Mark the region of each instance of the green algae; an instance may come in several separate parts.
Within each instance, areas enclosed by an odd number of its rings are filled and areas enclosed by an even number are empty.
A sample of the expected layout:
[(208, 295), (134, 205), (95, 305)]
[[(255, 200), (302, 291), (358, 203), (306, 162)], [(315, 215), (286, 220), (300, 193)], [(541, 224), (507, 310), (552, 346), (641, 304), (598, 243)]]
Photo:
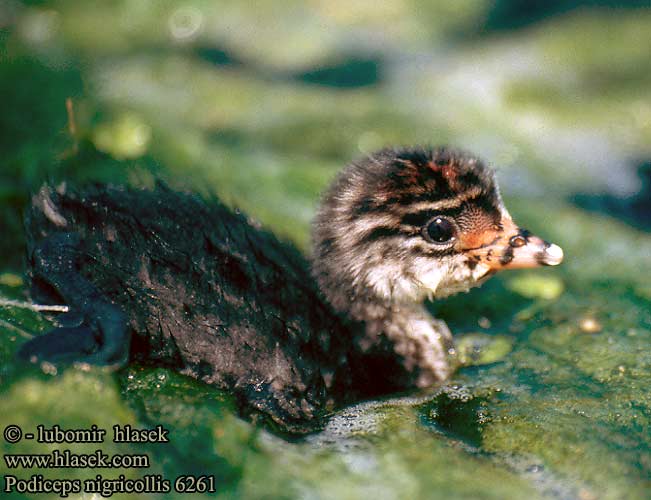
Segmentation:
[[(161, 368), (133, 366), (117, 372), (29, 367), (15, 362), (14, 353), (25, 338), (48, 329), (54, 317), (15, 307), (0, 307), (0, 428), (16, 422), (26, 429), (42, 424), (69, 428), (126, 424), (148, 427), (160, 424), (170, 429), (171, 442), (163, 447), (107, 444), (104, 451), (147, 453), (153, 462), (150, 471), (170, 478), (191, 472), (216, 475), (221, 498), (516, 498), (645, 499), (651, 489), (651, 349), (651, 236), (614, 216), (583, 211), (569, 201), (575, 192), (634, 192), (629, 158), (649, 158), (651, 125), (648, 11), (592, 11), (553, 18), (529, 29), (482, 37), (475, 34), (491, 7), (489, 2), (388, 2), (368, 8), (348, 2), (263, 2), (190, 2), (49, 2), (28, 6), (12, 2), (7, 31), (0, 30), (0, 87), (2, 91), (0, 201), (2, 222), (0, 292), (8, 300), (26, 300), (26, 291), (19, 280), (23, 255), (21, 212), (29, 197), (44, 181), (91, 180), (144, 185), (161, 176), (173, 186), (216, 194), (306, 250), (310, 220), (320, 193), (345, 161), (390, 143), (448, 143), (482, 152), (497, 168), (507, 204), (516, 222), (564, 248), (566, 260), (559, 268), (504, 273), (477, 290), (427, 306), (452, 327), (466, 360), (449, 385), (415, 397), (366, 403), (338, 412), (322, 432), (295, 443), (236, 417), (235, 404), (227, 395)], [(300, 75), (317, 67), (341, 65), (356, 58), (378, 62), (378, 82), (347, 88), (306, 81)], [(16, 445), (0, 442), (3, 453), (45, 453), (51, 448), (24, 440)], [(71, 135), (64, 100), (72, 96), (76, 131)], [(587, 334), (581, 322), (587, 317), (599, 322), (599, 330)], [(62, 471), (65, 477), (83, 477), (84, 471)]]
[(511, 338), (504, 336), (497, 336), (478, 333), (459, 335), (455, 340), (458, 359), (462, 366), (490, 364), (501, 360), (511, 351), (513, 342)]
[(527, 298), (537, 298), (550, 300), (557, 299), (563, 293), (564, 287), (562, 280), (555, 276), (547, 276), (540, 273), (519, 274), (520, 275), (507, 281), (507, 287), (513, 291)]
[[(0, 445), (0, 452), (5, 456), (9, 454), (48, 454), (58, 450), (64, 454), (66, 449), (75, 454), (93, 454), (99, 449), (107, 455), (124, 454), (142, 454), (142, 448), (131, 444), (112, 443), (112, 426), (117, 425), (135, 424), (133, 415), (122, 403), (115, 383), (110, 376), (94, 370), (88, 373), (69, 371), (57, 377), (56, 371), (44, 376), (23, 377), (2, 394), (3, 411), (0, 417), (0, 427), (4, 429), (12, 425), (19, 425), (24, 435), (31, 432), (36, 436), (33, 441), (25, 438), (16, 443), (10, 443), (4, 440)], [(22, 480), (28, 480), (36, 474), (49, 479), (80, 480), (94, 479), (99, 469), (91, 469), (79, 467), (50, 467), (12, 468), (3, 460), (0, 466), (3, 475), (11, 474)], [(102, 443), (77, 443), (73, 444), (37, 443), (39, 433), (38, 426), (48, 429), (58, 426), (64, 429), (102, 429), (107, 431), (108, 438)], [(101, 471), (106, 479), (116, 478), (121, 474), (128, 478), (140, 477), (138, 469), (120, 467)], [(123, 498), (137, 498), (137, 495), (124, 495)], [(55, 498), (59, 495), (51, 494), (44, 497)], [(38, 499), (40, 493), (31, 496)], [(150, 470), (155, 473), (156, 465)]]
[(93, 143), (98, 150), (109, 154), (118, 159), (137, 158), (144, 155), (148, 148), (151, 137), (151, 131), (147, 124), (142, 121), (138, 116), (131, 114), (125, 114), (112, 121), (100, 124), (94, 129), (92, 139)]

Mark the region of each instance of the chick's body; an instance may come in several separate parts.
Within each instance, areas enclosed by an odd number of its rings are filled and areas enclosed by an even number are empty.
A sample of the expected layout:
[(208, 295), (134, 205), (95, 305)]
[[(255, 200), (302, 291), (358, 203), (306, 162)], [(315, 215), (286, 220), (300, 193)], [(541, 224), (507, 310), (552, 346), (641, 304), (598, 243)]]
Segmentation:
[(560, 249), (516, 228), (505, 210), (490, 170), (475, 157), (447, 150), (405, 149), (385, 150), (345, 168), (325, 196), (314, 224), (313, 283), (307, 263), (295, 248), (255, 226), (214, 199), (207, 200), (159, 186), (150, 191), (96, 185), (80, 189), (43, 187), (27, 212), (28, 270), (35, 299), (68, 303), (71, 312), (60, 318), (58, 327), (21, 345), (17, 355), (31, 362), (82, 363), (121, 366), (129, 360), (166, 366), (233, 393), (243, 414), (262, 414), (288, 432), (310, 432), (333, 409), (363, 399), (445, 379), (451, 371), (446, 354), (453, 343), (446, 324), (429, 316), (422, 304), (426, 297), (442, 297), (479, 284), (498, 268), (560, 263)]

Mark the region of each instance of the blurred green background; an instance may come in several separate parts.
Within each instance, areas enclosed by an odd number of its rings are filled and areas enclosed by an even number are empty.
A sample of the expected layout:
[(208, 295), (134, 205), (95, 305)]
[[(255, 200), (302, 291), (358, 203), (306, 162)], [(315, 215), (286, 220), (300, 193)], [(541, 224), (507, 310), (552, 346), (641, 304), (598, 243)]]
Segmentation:
[[(476, 365), (462, 369), (448, 387), (424, 397), (370, 403), (342, 412), (323, 433), (292, 444), (235, 417), (228, 396), (168, 371), (131, 367), (118, 373), (39, 370), (16, 365), (12, 355), (23, 339), (47, 329), (48, 318), (16, 307), (0, 307), (0, 426), (49, 424), (67, 427), (164, 424), (171, 429), (172, 444), (145, 448), (154, 462), (151, 470), (172, 478), (185, 473), (215, 473), (220, 496), (236, 498), (539, 498), (648, 498), (651, 490), (651, 285), (651, 4), (647, 1), (390, 0), (386, 2), (329, 0), (244, 2), (207, 0), (27, 1), (0, 0), (0, 294), (3, 299), (26, 299), (22, 275), (23, 244), (22, 213), (31, 193), (44, 183), (99, 181), (149, 186), (159, 177), (177, 188), (217, 194), (307, 251), (310, 222), (321, 190), (348, 160), (390, 144), (448, 144), (477, 152), (496, 168), (504, 196), (516, 221), (564, 247), (567, 261), (558, 269), (506, 274), (468, 295), (432, 305), (432, 310), (449, 322)], [(45, 445), (0, 443), (2, 453), (47, 453)], [(17, 476), (92, 477), (87, 471), (23, 471)], [(125, 452), (125, 446), (107, 444), (106, 451)]]

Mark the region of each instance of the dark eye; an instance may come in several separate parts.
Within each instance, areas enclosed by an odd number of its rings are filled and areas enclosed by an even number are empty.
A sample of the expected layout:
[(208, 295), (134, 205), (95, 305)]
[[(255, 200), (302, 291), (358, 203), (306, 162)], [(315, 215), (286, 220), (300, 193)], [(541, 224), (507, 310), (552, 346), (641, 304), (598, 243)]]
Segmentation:
[(452, 240), (455, 235), (455, 227), (451, 221), (442, 217), (437, 217), (432, 220), (429, 223), (424, 229), (424, 235), (427, 240), (434, 243), (446, 243)]

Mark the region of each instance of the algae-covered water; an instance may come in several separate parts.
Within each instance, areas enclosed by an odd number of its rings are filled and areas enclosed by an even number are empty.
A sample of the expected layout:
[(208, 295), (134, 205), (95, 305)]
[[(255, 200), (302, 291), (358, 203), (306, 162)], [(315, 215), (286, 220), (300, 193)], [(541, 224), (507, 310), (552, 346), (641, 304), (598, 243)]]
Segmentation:
[[(323, 432), (291, 442), (236, 417), (229, 396), (168, 370), (131, 366), (120, 371), (27, 368), (14, 362), (14, 353), (23, 340), (46, 330), (52, 317), (14, 306), (0, 307), (0, 429), (17, 424), (26, 434), (40, 426), (72, 429), (163, 426), (169, 430), (169, 444), (102, 443), (104, 454), (148, 454), (147, 469), (12, 469), (0, 461), (3, 476), (85, 479), (159, 475), (172, 481), (185, 474), (214, 476), (216, 495), (225, 498), (643, 499), (651, 497), (651, 13), (648, 2), (616, 2), (414, 1), (155, 1), (146, 0), (21, 2), (6, 0), (0, 3), (0, 295), (3, 300), (24, 300), (22, 209), (42, 182), (95, 181), (149, 185), (159, 176), (175, 187), (216, 193), (306, 251), (309, 225), (319, 194), (338, 169), (352, 158), (389, 144), (450, 144), (478, 152), (496, 168), (506, 203), (517, 222), (565, 248), (566, 261), (559, 268), (505, 273), (469, 294), (431, 304), (431, 311), (452, 326), (464, 364), (446, 387), (362, 404), (334, 416)], [(63, 446), (79, 453), (93, 453), (98, 444), (56, 445), (25, 439), (11, 443), (0, 439), (1, 454), (46, 453)], [(175, 498), (181, 494), (172, 491), (133, 498)], [(101, 498), (101, 493), (72, 493), (71, 498)], [(53, 495), (26, 493), (27, 498), (47, 498)]]

